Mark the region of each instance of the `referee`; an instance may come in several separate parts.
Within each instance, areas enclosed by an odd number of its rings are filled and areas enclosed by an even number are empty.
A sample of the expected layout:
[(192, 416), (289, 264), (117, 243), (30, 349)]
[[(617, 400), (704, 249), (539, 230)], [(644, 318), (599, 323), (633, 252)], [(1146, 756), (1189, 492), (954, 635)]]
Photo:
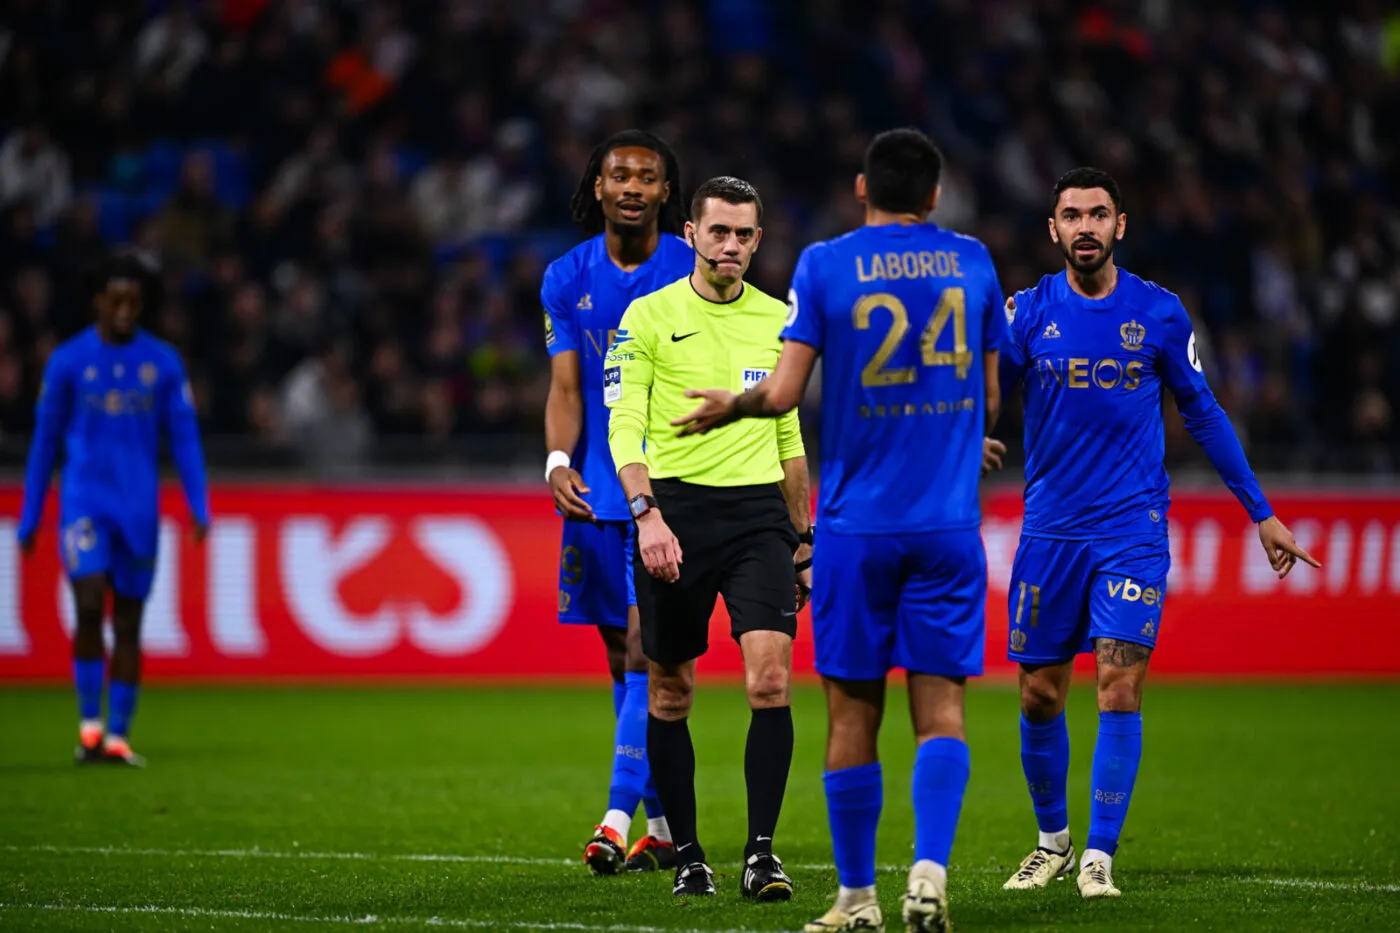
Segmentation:
[(675, 895), (713, 895), (716, 887), (696, 832), (695, 757), (687, 720), (692, 704), (696, 659), (708, 650), (709, 619), (722, 593), (743, 656), (747, 694), (752, 713), (744, 758), (749, 822), (741, 893), (762, 900), (789, 900), (793, 885), (771, 848), (792, 758), (793, 728), (790, 705), (791, 652), (798, 612), (811, 586), (807, 566), (811, 539), (807, 467), (796, 412), (774, 421), (742, 421), (704, 435), (680, 437), (670, 423), (693, 407), (686, 387), (715, 383), (742, 392), (768, 375), (777, 362), (787, 306), (742, 281), (761, 238), (761, 202), (754, 186), (733, 177), (716, 177), (699, 186), (684, 233), (697, 255), (692, 274), (632, 303), (624, 315), (605, 363), (604, 394), (610, 413), (609, 444), (637, 528), (635, 572), (643, 648), (650, 663), (648, 746), (652, 776), (676, 845)]

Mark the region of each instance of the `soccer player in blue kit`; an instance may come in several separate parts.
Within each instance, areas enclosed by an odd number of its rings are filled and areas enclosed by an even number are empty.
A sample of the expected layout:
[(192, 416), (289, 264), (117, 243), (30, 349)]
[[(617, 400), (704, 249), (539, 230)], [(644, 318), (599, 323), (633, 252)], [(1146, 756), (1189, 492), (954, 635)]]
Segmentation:
[(1004, 886), (1008, 889), (1038, 888), (1074, 869), (1066, 796), (1069, 747), (1064, 711), (1075, 655), (1092, 650), (1096, 656), (1099, 731), (1093, 759), (1089, 830), (1077, 881), (1083, 898), (1120, 896), (1112, 877), (1112, 862), (1133, 790), (1142, 748), (1141, 696), (1148, 663), (1162, 625), (1168, 568), (1168, 477), (1164, 467), (1163, 388), (1171, 390), (1189, 431), (1254, 522), (1273, 568), (1282, 579), (1299, 559), (1319, 567), (1275, 515), (1252, 473), (1231, 425), (1206, 382), (1190, 319), (1176, 295), (1115, 266), (1112, 247), (1125, 233), (1126, 219), (1118, 187), (1108, 173), (1081, 167), (1060, 178), (1053, 192), (1049, 234), (1066, 256), (1066, 268), (1006, 301), (1011, 336), (1001, 358), (1003, 393), (1025, 392), (1025, 523), (1011, 574), (1009, 658), (1020, 665), (1022, 762), (1040, 832), (1038, 845)]
[[(674, 867), (674, 847), (650, 779), (645, 749), (648, 711), (648, 665), (642, 651), (632, 572), (634, 527), (608, 447), (608, 410), (604, 404), (604, 358), (630, 302), (689, 275), (695, 261), (690, 248), (676, 233), (685, 223), (678, 164), (668, 145), (650, 133), (630, 129), (614, 135), (594, 149), (571, 204), (575, 223), (591, 237), (548, 266), (541, 289), (547, 346), (551, 359), (551, 384), (546, 409), (547, 478), (558, 510), (565, 520), (560, 562), (559, 616), (561, 623), (596, 625), (603, 639), (613, 680), (617, 720), (608, 807), (583, 853), (592, 873), (611, 876), (624, 869), (642, 871)], [(648, 833), (627, 850), (627, 835), (639, 801), (644, 801), (648, 818)]]
[[(159, 524), (158, 499), (160, 437), (166, 433), (193, 518), (196, 541), (202, 541), (209, 523), (206, 479), (192, 395), (178, 351), (138, 327), (144, 301), (152, 292), (154, 275), (136, 258), (128, 255), (112, 258), (97, 272), (93, 286), (97, 323), (57, 348), (47, 363), (37, 408), (37, 426), (30, 450), (18, 539), (26, 554), (32, 550), (60, 446), (67, 453), (60, 484), (60, 551), (74, 596), (77, 617), (73, 645), (73, 672), (80, 710), (80, 741), (75, 757), (79, 764), (106, 762), (143, 766), (145, 760), (130, 749), (129, 729), (137, 701), (141, 670), (140, 625), (156, 567)], [(112, 591), (113, 650), (109, 668), (104, 672), (103, 621), (107, 589)], [(101, 716), (105, 673), (108, 684), (108, 718), (105, 730)]]
[(965, 678), (982, 674), (987, 568), (980, 532), (979, 478), (983, 468), (984, 436), (998, 414), (997, 356), (1006, 332), (1000, 287), (989, 253), (979, 241), (924, 222), (937, 201), (943, 158), (932, 142), (916, 129), (883, 132), (871, 142), (854, 189), (866, 208), (863, 228), (804, 250), (794, 273), (782, 354), (772, 375), (740, 396), (714, 389), (690, 393), (707, 401), (677, 423), (687, 433), (705, 431), (743, 417), (775, 417), (797, 406), (819, 354), (823, 357), (821, 477), (811, 599), (816, 662), (828, 699), (829, 727), (824, 780), (840, 891), (833, 909), (805, 927), (811, 933), (884, 928), (875, 890), (875, 842), (884, 793), (877, 744), (889, 671), (905, 667), (917, 750), (912, 782), (915, 845), (902, 914), (910, 931), (947, 931), (947, 867), (971, 765), (964, 730)]

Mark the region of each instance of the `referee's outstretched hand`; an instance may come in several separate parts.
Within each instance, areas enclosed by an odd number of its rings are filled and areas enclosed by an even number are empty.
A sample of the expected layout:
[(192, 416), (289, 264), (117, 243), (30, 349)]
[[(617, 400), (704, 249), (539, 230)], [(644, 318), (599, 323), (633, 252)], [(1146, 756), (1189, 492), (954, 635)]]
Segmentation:
[(683, 417), (672, 420), (670, 425), (683, 428), (677, 436), (688, 436), (694, 434), (702, 434), (730, 423), (736, 420), (736, 405), (738, 397), (735, 393), (720, 389), (698, 390), (691, 389), (684, 393), (686, 397), (705, 399), (701, 405)]
[(577, 471), (567, 466), (560, 465), (552, 471), (549, 478), (551, 489), (556, 506), (567, 521), (593, 522), (595, 518), (591, 505), (579, 496), (590, 492)]
[(652, 577), (665, 582), (674, 583), (678, 581), (680, 574), (679, 566), (682, 562), (682, 552), (677, 538), (671, 531), (658, 511), (652, 510), (641, 517), (637, 522), (637, 546), (642, 556), (645, 567)]

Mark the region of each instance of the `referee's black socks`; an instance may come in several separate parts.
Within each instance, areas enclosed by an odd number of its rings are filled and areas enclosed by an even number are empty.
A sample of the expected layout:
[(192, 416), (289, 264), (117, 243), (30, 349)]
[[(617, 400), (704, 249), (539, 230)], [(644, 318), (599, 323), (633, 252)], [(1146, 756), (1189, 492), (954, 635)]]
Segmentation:
[(679, 867), (695, 861), (705, 861), (705, 854), (697, 839), (695, 779), (696, 760), (687, 718), (672, 721), (660, 719), (649, 713), (647, 727), (647, 754), (650, 764), (651, 778), (664, 811), (672, 839), (677, 848), (677, 860)]
[(745, 773), (747, 790), (749, 834), (744, 853), (745, 860), (755, 853), (772, 853), (772, 839), (780, 813), (793, 754), (794, 732), (790, 706), (754, 709), (752, 713), (745, 754)]

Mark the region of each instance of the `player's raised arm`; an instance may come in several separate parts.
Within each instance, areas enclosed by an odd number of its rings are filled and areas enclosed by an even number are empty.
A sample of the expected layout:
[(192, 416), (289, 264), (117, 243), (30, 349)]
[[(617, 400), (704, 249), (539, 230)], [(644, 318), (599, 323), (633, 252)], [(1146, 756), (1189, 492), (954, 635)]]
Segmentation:
[(1316, 568), (1322, 565), (1296, 543), (1292, 534), (1275, 515), (1256, 479), (1233, 427), (1208, 385), (1198, 353), (1191, 321), (1184, 308), (1175, 300), (1165, 316), (1166, 334), (1160, 364), (1162, 379), (1174, 396), (1188, 431), (1210, 460), (1218, 474), (1258, 526), (1261, 542), (1280, 578), (1285, 577), (1299, 558)]
[(181, 479), (195, 528), (196, 537), (202, 539), (210, 523), (207, 477), (191, 387), (182, 363), (176, 358), (162, 381), (159, 400), (161, 419), (170, 442), (172, 455)]
[(31, 442), (26, 472), (24, 498), (17, 535), (22, 547), (27, 551), (31, 547), (39, 524), (62, 438), (71, 416), (73, 405), (73, 390), (62, 355), (56, 352), (50, 358), (46, 367), (36, 408), (36, 428)]
[(545, 435), (547, 450), (546, 475), (556, 506), (567, 521), (593, 521), (594, 515), (591, 505), (581, 497), (591, 491), (571, 464), (574, 451), (583, 428), (584, 408), (577, 329), (568, 301), (564, 300), (559, 273), (551, 266), (541, 286), (541, 299), (544, 306), (545, 342), (551, 358), (551, 381), (545, 409)]

